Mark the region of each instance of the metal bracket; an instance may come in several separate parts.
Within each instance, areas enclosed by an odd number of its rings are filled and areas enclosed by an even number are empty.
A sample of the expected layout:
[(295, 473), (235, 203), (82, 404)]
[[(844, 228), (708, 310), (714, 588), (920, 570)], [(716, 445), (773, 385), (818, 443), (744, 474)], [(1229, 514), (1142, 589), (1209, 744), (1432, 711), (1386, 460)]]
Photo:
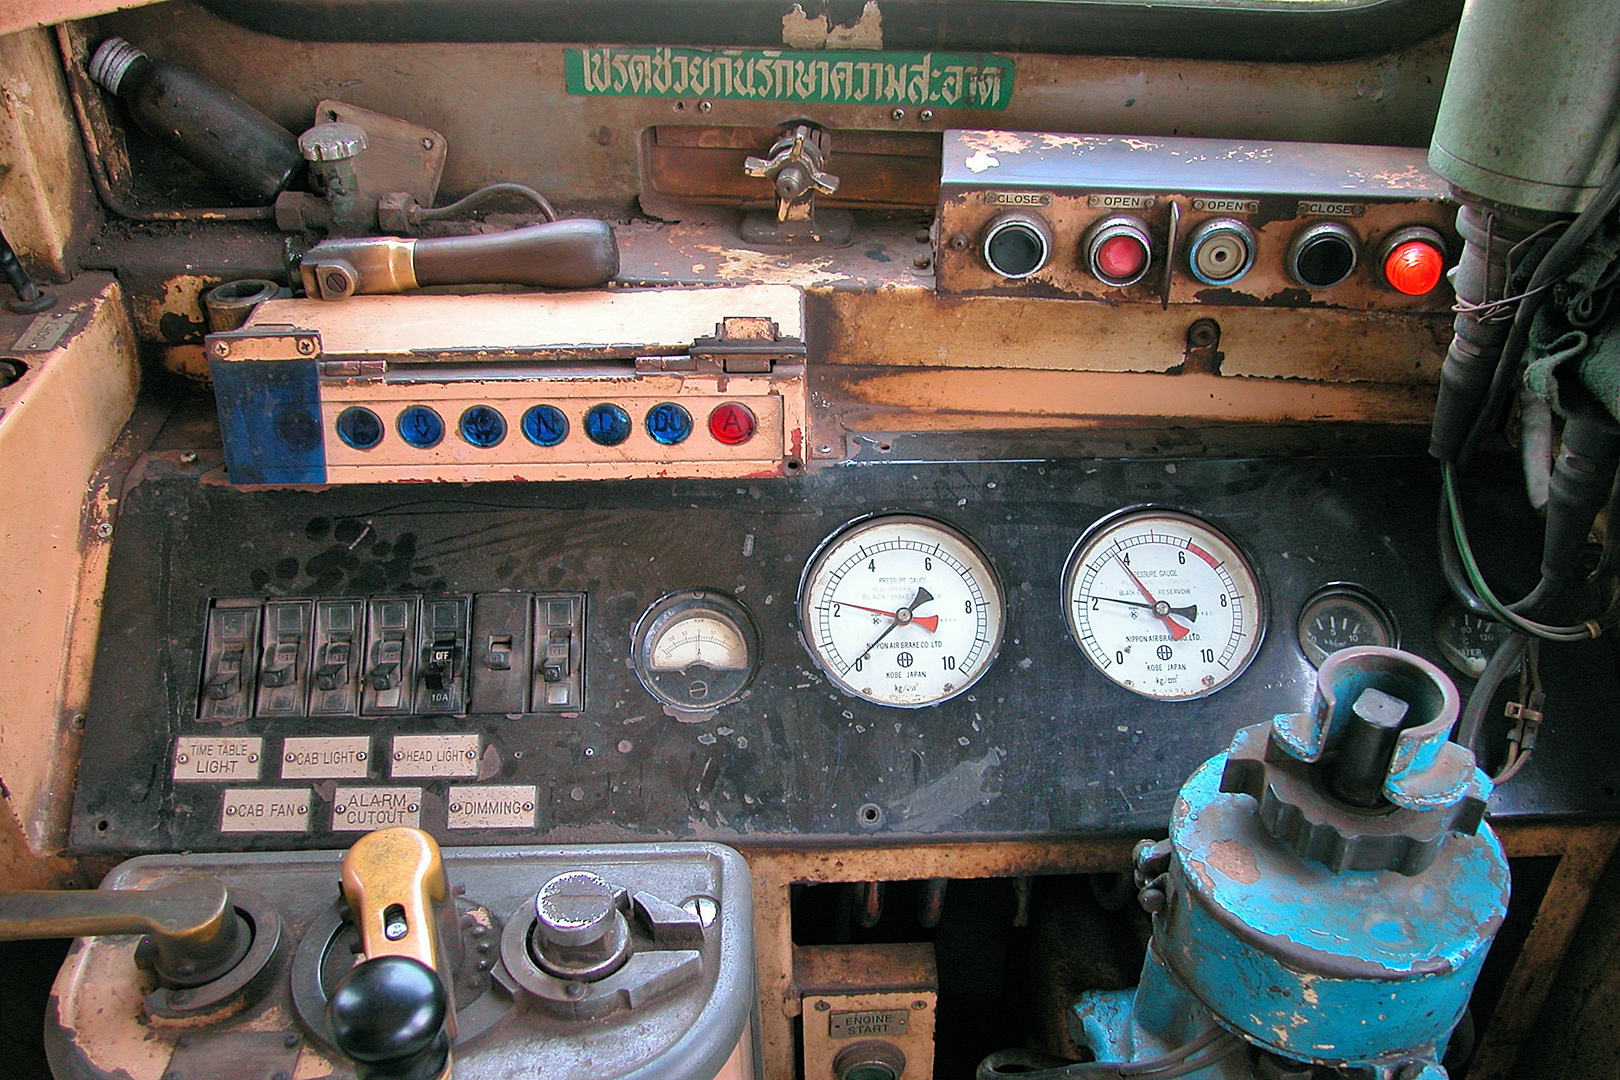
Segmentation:
[(775, 363), (802, 363), (807, 355), (807, 347), (801, 339), (781, 336), (776, 321), (763, 317), (727, 317), (717, 324), (714, 336), (696, 338), (688, 354), (694, 359), (716, 361), (727, 374), (762, 374), (771, 372)]
[(319, 330), (305, 329), (283, 324), (257, 324), (241, 329), (210, 334), (205, 337), (206, 352), (212, 361), (315, 360), (323, 352)]

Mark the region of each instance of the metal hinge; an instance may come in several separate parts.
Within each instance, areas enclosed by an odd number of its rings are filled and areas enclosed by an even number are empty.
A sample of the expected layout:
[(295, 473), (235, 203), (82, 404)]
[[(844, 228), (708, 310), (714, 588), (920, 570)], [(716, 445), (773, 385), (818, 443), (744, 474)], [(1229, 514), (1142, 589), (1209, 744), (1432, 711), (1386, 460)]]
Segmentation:
[(694, 360), (710, 360), (718, 362), (724, 371), (731, 374), (749, 374), (770, 373), (775, 363), (803, 363), (807, 355), (807, 348), (803, 340), (791, 337), (781, 337), (777, 322), (765, 317), (726, 317), (717, 325), (715, 335), (695, 339), (689, 353)]

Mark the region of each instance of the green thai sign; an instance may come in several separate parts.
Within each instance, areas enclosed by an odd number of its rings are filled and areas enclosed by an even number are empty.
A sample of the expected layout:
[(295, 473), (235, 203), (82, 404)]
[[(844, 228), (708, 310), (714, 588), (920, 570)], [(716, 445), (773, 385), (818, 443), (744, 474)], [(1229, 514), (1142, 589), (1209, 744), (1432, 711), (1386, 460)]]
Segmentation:
[(1011, 99), (1015, 66), (1011, 59), (985, 54), (832, 51), (731, 50), (655, 47), (605, 47), (566, 50), (565, 67), (568, 93), (586, 96), (685, 98), (769, 102), (947, 108), (1005, 109)]

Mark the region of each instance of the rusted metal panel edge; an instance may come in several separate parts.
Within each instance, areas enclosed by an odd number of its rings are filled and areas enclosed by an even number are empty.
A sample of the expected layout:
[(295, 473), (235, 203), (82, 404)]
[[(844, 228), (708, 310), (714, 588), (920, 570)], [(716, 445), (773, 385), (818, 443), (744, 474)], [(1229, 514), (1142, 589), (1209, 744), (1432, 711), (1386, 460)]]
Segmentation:
[[(1620, 839), (1620, 824), (1604, 823), (1584, 826), (1541, 825), (1522, 830), (1524, 835), (1508, 841), (1517, 830), (1505, 830), (1504, 845), (1510, 855), (1561, 854), (1560, 862), (1546, 890), (1531, 930), (1504, 984), (1497, 1008), (1486, 1029), (1469, 1070), (1470, 1080), (1503, 1080), (1520, 1075), (1536, 1075), (1535, 1070), (1523, 1071), (1516, 1068), (1520, 1049), (1536, 1028), (1544, 1004), (1591, 899), (1593, 888)], [(1564, 842), (1560, 852), (1555, 845), (1560, 836)]]
[(1401, 313), (1325, 308), (1286, 308), (1191, 305), (1126, 304), (1002, 297), (942, 298), (926, 287), (903, 286), (876, 290), (812, 288), (808, 308), (818, 361), (825, 364), (955, 368), (1011, 368), (1119, 372), (1166, 372), (1183, 364), (1188, 326), (1196, 320), (1213, 318), (1219, 325), (1223, 375), (1420, 385), (1435, 384), (1452, 333), (1450, 312)]
[[(847, 429), (977, 430), (986, 428), (1083, 427), (1106, 419), (1161, 420), (1168, 424), (1202, 421), (1269, 424), (1326, 421), (1346, 421), (1405, 424), (1427, 423), (1433, 410), (1432, 387), (1367, 383), (1337, 383), (1299, 379), (1133, 373), (925, 368), (905, 370), (848, 367), (820, 369), (811, 388), (836, 403), (850, 402), (842, 411)], [(908, 413), (903, 423), (896, 421), (895, 412)]]

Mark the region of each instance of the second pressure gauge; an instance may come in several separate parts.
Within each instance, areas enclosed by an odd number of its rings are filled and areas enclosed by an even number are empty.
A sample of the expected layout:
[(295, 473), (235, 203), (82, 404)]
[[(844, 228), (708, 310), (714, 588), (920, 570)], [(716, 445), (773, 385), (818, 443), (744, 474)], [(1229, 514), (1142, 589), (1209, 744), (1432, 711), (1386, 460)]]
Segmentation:
[(1080, 540), (1070, 557), (1064, 580), (1064, 599), (1070, 630), (1093, 666), (1118, 685), (1149, 698), (1181, 701), (1211, 695), (1238, 677), (1258, 652), (1265, 623), (1261, 584), (1252, 563), (1229, 538), (1201, 519), (1174, 511), (1151, 509), (1124, 513), (1103, 520)]
[(913, 708), (937, 704), (963, 692), (983, 675), (999, 650), (1004, 623), (1003, 595), (997, 576), (978, 547), (964, 535), (930, 518), (892, 514), (857, 522), (827, 541), (805, 570), (801, 583), (798, 615), (804, 641), (816, 663), (835, 685), (850, 694), (877, 704)]

